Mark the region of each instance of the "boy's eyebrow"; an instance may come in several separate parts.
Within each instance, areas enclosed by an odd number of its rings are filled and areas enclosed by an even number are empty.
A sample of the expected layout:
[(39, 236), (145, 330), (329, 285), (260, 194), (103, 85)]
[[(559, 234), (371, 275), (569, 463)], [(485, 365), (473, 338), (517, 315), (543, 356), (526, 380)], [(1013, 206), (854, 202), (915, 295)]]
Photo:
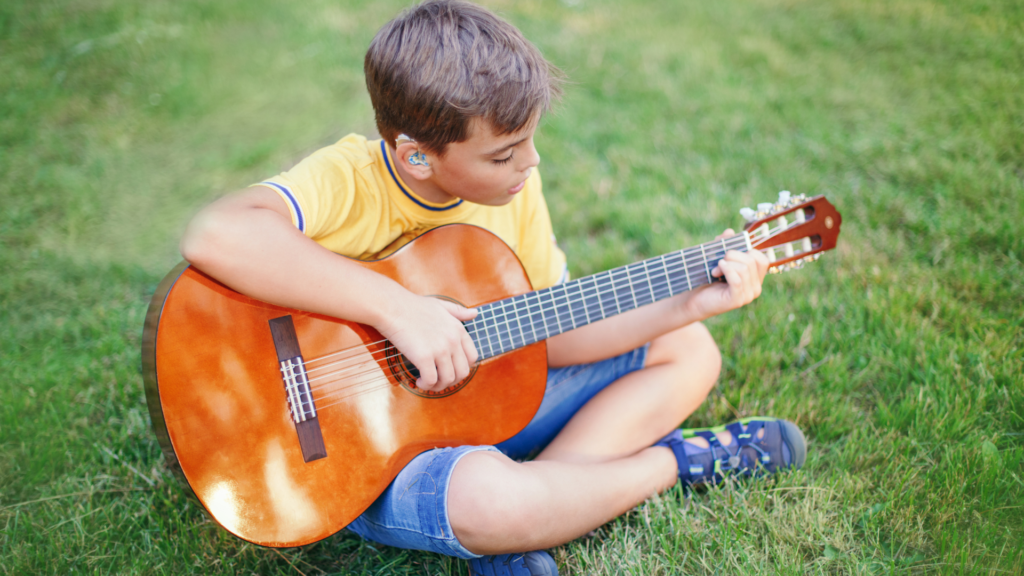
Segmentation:
[(528, 137), (525, 137), (517, 141), (506, 145), (500, 148), (494, 150), (490, 152), (487, 152), (483, 155), (487, 156), (491, 156), (496, 155), (510, 148), (514, 147), (528, 139)]

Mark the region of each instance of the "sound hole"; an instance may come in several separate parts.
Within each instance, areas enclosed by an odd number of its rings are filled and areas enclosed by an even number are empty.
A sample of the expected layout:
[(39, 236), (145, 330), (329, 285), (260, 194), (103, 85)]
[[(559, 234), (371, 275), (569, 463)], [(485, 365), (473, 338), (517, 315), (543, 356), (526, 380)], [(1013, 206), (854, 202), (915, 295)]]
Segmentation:
[(439, 398), (449, 396), (464, 387), (473, 377), (479, 365), (473, 365), (469, 375), (461, 381), (444, 389), (429, 391), (418, 388), (414, 383), (419, 376), (419, 372), (414, 365), (389, 342), (388, 342), (385, 350), (389, 368), (397, 383), (412, 393), (425, 398)]

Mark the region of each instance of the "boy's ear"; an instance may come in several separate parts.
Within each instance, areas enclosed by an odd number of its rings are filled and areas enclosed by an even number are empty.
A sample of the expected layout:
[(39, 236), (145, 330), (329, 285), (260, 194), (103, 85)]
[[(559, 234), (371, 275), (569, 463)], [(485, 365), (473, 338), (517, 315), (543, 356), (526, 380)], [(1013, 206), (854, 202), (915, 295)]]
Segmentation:
[[(419, 159), (428, 156), (419, 147), (416, 142), (405, 140), (401, 140), (397, 143), (396, 152), (396, 158), (406, 173), (418, 180), (425, 180), (432, 176), (432, 171), (429, 158), (425, 162)], [(415, 160), (410, 162), (410, 158), (417, 153), (421, 155)]]

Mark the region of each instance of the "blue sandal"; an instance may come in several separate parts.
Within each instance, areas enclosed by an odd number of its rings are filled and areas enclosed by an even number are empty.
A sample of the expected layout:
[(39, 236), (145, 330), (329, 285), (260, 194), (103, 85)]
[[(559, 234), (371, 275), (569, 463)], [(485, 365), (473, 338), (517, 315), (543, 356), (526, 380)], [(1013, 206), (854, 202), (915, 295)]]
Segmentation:
[(492, 555), (469, 560), (470, 576), (558, 576), (557, 565), (552, 557), (545, 551), (533, 551), (528, 553)]
[[(774, 473), (781, 469), (802, 467), (806, 458), (806, 440), (799, 428), (793, 422), (767, 417), (744, 418), (723, 426), (708, 428), (676, 429), (654, 445), (669, 447), (676, 455), (680, 479), (689, 485), (719, 484), (729, 472), (744, 476), (758, 476)], [(727, 446), (722, 444), (716, 434), (724, 431), (731, 432), (732, 442)], [(684, 440), (693, 437), (705, 438), (709, 445), (707, 449)]]

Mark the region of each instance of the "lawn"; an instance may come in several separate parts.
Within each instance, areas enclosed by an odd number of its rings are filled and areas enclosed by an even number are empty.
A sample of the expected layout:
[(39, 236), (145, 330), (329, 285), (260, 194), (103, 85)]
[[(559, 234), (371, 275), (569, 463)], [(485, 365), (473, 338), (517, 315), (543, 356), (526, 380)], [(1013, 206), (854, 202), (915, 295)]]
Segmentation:
[[(767, 481), (735, 483), (693, 496), (674, 489), (584, 537), (552, 551), (565, 574), (1024, 574), (1024, 33), (1024, 5), (1014, 0), (738, 0), (732, 1), (488, 0), (486, 4), (519, 26), (570, 79), (563, 102), (544, 121), (536, 138), (555, 229), (577, 276), (688, 246), (743, 223), (737, 209), (773, 199), (779, 190), (827, 195), (845, 217), (839, 249), (800, 271), (770, 277), (759, 302), (708, 322), (726, 360), (719, 386), (687, 426), (716, 424), (740, 416), (768, 414), (796, 421), (809, 435), (810, 453), (805, 469)], [(190, 216), (209, 200), (285, 169), (308, 152), (349, 132), (375, 133), (362, 75), (362, 56), (375, 30), (405, 5), (396, 1), (10, 0), (0, 4), (0, 570), (6, 574), (466, 574), (465, 564), (445, 557), (378, 547), (343, 533), (302, 549), (268, 550), (237, 540), (209, 521), (167, 471), (150, 425), (140, 375), (140, 332), (148, 301), (162, 275), (180, 260), (176, 242)]]

